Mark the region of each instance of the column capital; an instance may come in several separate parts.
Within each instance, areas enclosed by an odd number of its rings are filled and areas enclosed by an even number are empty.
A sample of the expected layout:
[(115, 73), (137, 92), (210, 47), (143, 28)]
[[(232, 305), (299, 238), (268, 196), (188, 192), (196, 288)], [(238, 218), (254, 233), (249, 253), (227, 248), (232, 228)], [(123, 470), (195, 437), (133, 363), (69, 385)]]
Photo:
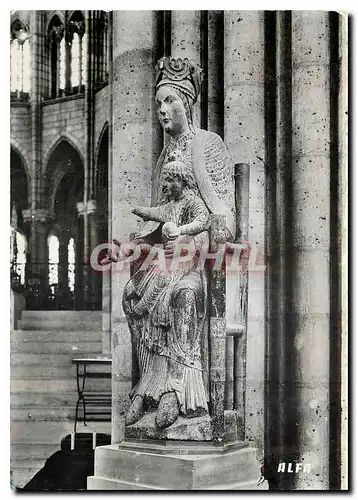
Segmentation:
[(41, 222), (49, 222), (55, 219), (55, 216), (53, 211), (45, 209), (27, 209), (22, 211), (25, 223), (26, 222), (36, 221)]
[(92, 200), (94, 199), (90, 200), (87, 200), (87, 202), (79, 202), (77, 203), (77, 207), (78, 215), (84, 215), (84, 213), (91, 214), (96, 212), (96, 200)]

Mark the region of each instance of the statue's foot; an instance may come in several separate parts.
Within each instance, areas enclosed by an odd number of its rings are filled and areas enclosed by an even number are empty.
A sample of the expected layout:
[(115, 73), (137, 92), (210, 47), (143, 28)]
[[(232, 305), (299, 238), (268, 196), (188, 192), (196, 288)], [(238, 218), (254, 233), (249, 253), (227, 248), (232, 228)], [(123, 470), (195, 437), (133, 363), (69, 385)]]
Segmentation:
[(125, 420), (125, 425), (127, 426), (131, 425), (135, 423), (143, 417), (144, 411), (144, 404), (143, 397), (138, 395), (137, 395), (132, 402), (126, 415)]
[(168, 427), (174, 423), (177, 419), (179, 415), (179, 407), (177, 397), (174, 392), (169, 392), (171, 393), (166, 393), (161, 397), (155, 419), (156, 424), (159, 429), (164, 429)]

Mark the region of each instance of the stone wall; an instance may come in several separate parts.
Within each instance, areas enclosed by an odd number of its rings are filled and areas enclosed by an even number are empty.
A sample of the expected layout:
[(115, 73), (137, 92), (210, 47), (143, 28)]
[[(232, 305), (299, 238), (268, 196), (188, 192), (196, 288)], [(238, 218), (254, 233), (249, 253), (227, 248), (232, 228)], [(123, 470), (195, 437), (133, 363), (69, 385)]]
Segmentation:
[(251, 253), (249, 268), (246, 377), (246, 394), (245, 437), (263, 450), (264, 408), (264, 372), (265, 318), (264, 300), (265, 294), (265, 273), (263, 265), (258, 265), (257, 259), (259, 252), (264, 256), (265, 230), (264, 226), (265, 216), (265, 174), (264, 163), (266, 155), (265, 146), (264, 103), (264, 13), (259, 11), (255, 12), (243, 11), (225, 11), (224, 16), (224, 110), (224, 139), (234, 163), (248, 163), (250, 171), (249, 198), (249, 229), (248, 236)]
[(49, 158), (49, 154), (52, 148), (61, 137), (69, 139), (82, 155), (84, 158), (85, 150), (85, 127), (84, 100), (83, 95), (79, 97), (73, 97), (63, 100), (49, 101), (42, 106), (42, 148), (43, 168), (46, 169), (46, 162)]
[[(152, 170), (161, 149), (159, 126), (156, 116), (153, 97), (154, 67), (156, 60), (156, 32), (157, 22), (156, 15), (153, 11), (121, 12), (115, 11), (113, 31), (113, 153), (112, 192), (112, 236), (120, 241), (128, 241), (129, 235), (138, 228), (139, 218), (130, 213), (130, 205), (150, 205), (151, 197), (151, 184)], [(124, 434), (124, 415), (129, 403), (128, 395), (131, 387), (131, 343), (128, 329), (121, 303), (123, 288), (129, 277), (128, 272), (112, 272), (112, 379), (113, 415), (112, 442), (122, 441)]]
[(21, 155), (26, 163), (26, 168), (31, 176), (31, 122), (30, 109), (28, 104), (17, 104), (11, 106), (10, 119), (10, 142)]

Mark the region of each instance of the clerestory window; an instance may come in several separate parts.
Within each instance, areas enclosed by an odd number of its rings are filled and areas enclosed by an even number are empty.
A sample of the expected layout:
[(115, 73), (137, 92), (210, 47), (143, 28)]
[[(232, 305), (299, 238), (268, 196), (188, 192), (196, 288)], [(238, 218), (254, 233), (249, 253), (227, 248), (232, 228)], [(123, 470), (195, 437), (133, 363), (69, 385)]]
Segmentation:
[(85, 21), (82, 12), (76, 10), (72, 15), (68, 23), (67, 30), (68, 41), (70, 49), (70, 79), (69, 86), (73, 92), (82, 92), (86, 81), (87, 61), (87, 36), (85, 32)]
[(64, 27), (57, 15), (53, 17), (49, 26), (48, 34), (49, 42), (50, 66), (50, 85), (49, 94), (51, 98), (59, 97), (65, 88), (66, 60), (66, 53), (64, 33)]
[(23, 99), (27, 99), (30, 91), (31, 72), (30, 34), (25, 27), (20, 21), (12, 22), (10, 44), (10, 62), (11, 66), (10, 73), (10, 85), (12, 98)]

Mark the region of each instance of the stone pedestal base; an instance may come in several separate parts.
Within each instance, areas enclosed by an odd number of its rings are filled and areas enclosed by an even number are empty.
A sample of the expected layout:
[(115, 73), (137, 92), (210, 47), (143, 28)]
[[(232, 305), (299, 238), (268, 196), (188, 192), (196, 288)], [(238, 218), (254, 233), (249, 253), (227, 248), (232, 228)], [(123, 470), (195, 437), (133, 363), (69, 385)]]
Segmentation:
[(243, 442), (218, 447), (210, 443), (186, 442), (180, 441), (128, 440), (120, 444), (98, 447), (95, 452), (95, 476), (88, 477), (87, 484), (88, 490), (234, 490), (244, 490), (267, 489), (266, 483), (261, 487), (256, 486), (260, 476), (260, 465), (256, 458), (256, 450)]

